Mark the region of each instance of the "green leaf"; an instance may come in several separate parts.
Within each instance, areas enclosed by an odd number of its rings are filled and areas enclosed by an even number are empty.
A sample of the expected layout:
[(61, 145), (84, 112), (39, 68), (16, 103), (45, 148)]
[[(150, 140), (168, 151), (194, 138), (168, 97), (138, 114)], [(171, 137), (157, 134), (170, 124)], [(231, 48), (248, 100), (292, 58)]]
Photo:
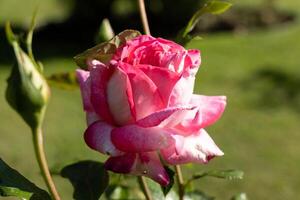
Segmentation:
[(67, 166), (62, 169), (61, 173), (62, 177), (69, 179), (72, 184), (74, 188), (73, 198), (76, 200), (98, 200), (103, 193), (107, 187), (109, 182), (109, 176), (102, 163), (93, 161), (80, 161), (80, 162), (73, 164)]
[(247, 200), (248, 199), (246, 194), (245, 193), (242, 193), (238, 194), (232, 197), (231, 200)]
[(74, 72), (69, 72), (57, 73), (50, 75), (52, 76), (47, 77), (47, 80), (50, 85), (63, 89), (71, 90), (72, 89), (78, 88), (78, 84), (75, 72), (73, 71)]
[(101, 24), (98, 32), (95, 39), (97, 44), (98, 43), (99, 43), (107, 41), (111, 39), (115, 36), (114, 32), (108, 19), (106, 18), (104, 19), (103, 20)]
[(129, 192), (129, 188), (127, 186), (117, 185), (113, 184), (115, 185), (111, 185), (106, 189), (105, 194), (106, 198), (109, 200), (113, 200), (128, 199), (129, 195), (130, 195)]
[(240, 170), (213, 170), (211, 171), (205, 172), (201, 174), (197, 174), (193, 176), (193, 179), (198, 179), (207, 176), (219, 178), (231, 180), (236, 179), (242, 179), (244, 174), (244, 172)]
[(172, 188), (174, 184), (175, 181), (174, 180), (175, 172), (170, 168), (166, 166), (165, 165), (165, 169), (170, 179), (170, 182), (167, 186), (163, 187), (163, 186), (161, 187), (164, 195), (166, 196)]
[(194, 28), (200, 19), (202, 15), (209, 13), (212, 14), (217, 15), (222, 13), (229, 9), (232, 5), (231, 3), (225, 1), (215, 0), (206, 0), (206, 1), (203, 5), (191, 18), (185, 28), (181, 31), (179, 33), (176, 40), (177, 40), (177, 42), (183, 45), (187, 44), (190, 41), (195, 37), (188, 35)]
[(21, 198), (27, 200), (51, 200), (49, 194), (45, 191), (39, 188), (34, 184), (28, 180), (18, 172), (15, 170), (11, 168), (1, 159), (0, 160), (0, 196), (6, 197), (9, 196)]
[(184, 37), (190, 32), (194, 29), (195, 26), (198, 22), (201, 16), (207, 13), (216, 14), (214, 15), (220, 14), (224, 12), (229, 9), (232, 5), (233, 4), (224, 1), (212, 0), (211, 0), (206, 3), (205, 3), (203, 7), (198, 10), (192, 17), (185, 28), (183, 33), (183, 37)]
[(39, 126), (42, 121), (44, 116), (44, 112), (50, 96), (50, 90), (45, 79), (41, 73), (40, 69), (39, 64), (24, 52), (21, 48), (18, 42), (17, 38), (12, 31), (9, 22), (6, 25), (6, 32), (7, 38), (14, 50), (16, 58), (16, 63), (13, 67), (10, 76), (7, 81), (6, 99), (10, 105), (14, 110), (18, 112), (28, 125), (33, 129)]
[(184, 200), (214, 200), (215, 198), (211, 196), (209, 196), (202, 192), (197, 190), (198, 191), (187, 192), (184, 196)]
[(82, 53), (75, 56), (74, 59), (77, 65), (82, 68), (85, 69), (87, 68), (86, 63), (88, 59), (94, 59), (106, 64), (110, 61), (116, 50), (119, 47), (128, 41), (140, 35), (141, 35), (140, 32), (133, 30), (126, 30), (113, 37), (110, 41), (99, 44), (87, 50)]

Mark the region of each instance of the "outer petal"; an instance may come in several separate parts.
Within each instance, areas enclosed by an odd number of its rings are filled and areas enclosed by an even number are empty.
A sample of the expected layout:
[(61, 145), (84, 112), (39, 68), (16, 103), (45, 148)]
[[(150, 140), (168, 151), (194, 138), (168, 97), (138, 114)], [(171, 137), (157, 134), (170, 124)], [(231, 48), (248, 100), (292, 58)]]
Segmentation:
[(140, 126), (132, 124), (134, 125), (129, 125), (118, 128), (113, 129), (111, 137), (113, 143), (116, 147), (118, 149), (125, 152), (137, 153), (140, 152), (154, 151), (159, 149), (164, 148), (173, 143), (173, 140), (168, 131), (158, 127), (144, 128)]
[(102, 63), (94, 60), (93, 62), (90, 62), (90, 68), (91, 88), (91, 102), (94, 108), (96, 113), (104, 120), (109, 123), (113, 123), (113, 119), (109, 110), (107, 99), (107, 92), (106, 94), (107, 83), (112, 74), (112, 70), (110, 69)]
[(144, 72), (139, 69), (139, 66), (133, 66), (125, 63), (119, 62), (119, 67), (122, 68), (129, 78), (131, 85), (132, 89), (132, 93), (135, 107), (136, 116), (136, 120), (140, 119), (154, 112), (163, 108), (163, 102), (157, 87), (152, 81)]
[(162, 164), (161, 163), (160, 159), (156, 152), (149, 152), (147, 153), (142, 153), (138, 154), (138, 156), (136, 164), (132, 171), (132, 174), (144, 176), (146, 176), (152, 179), (157, 182), (163, 186), (167, 186), (170, 182), (169, 177)]
[(166, 127), (171, 127), (170, 124), (175, 125), (183, 120), (186, 114), (187, 113), (192, 111), (195, 107), (189, 106), (183, 106), (179, 107), (172, 107), (157, 111), (151, 114), (144, 118), (137, 121), (136, 124), (143, 127), (153, 127), (158, 126), (162, 124), (165, 125), (169, 125), (169, 126)]
[(105, 163), (105, 168), (108, 170), (118, 173), (122, 173), (127, 174), (131, 172), (136, 162), (136, 159), (137, 155), (132, 153), (128, 153), (120, 156), (112, 157), (110, 157)]
[(102, 119), (98, 116), (100, 115), (98, 115), (94, 112), (86, 112), (86, 121), (88, 126), (97, 121), (99, 121)]
[(146, 176), (152, 179), (160, 184), (164, 186), (168, 185), (170, 181), (168, 175), (165, 170), (161, 163), (157, 154), (157, 153), (153, 152), (149, 153), (135, 154), (126, 154), (122, 156), (115, 157), (111, 157), (107, 160), (105, 164), (105, 168), (114, 172), (118, 173), (122, 173), (135, 175), (142, 176)]
[(77, 79), (79, 83), (80, 87), (81, 93), (84, 109), (86, 111), (93, 111), (93, 107), (90, 100), (91, 93), (90, 88), (90, 78), (89, 80), (90, 73), (89, 71), (81, 70), (82, 69), (77, 69), (76, 72)]
[(127, 76), (120, 68), (116, 68), (107, 85), (107, 97), (109, 108), (112, 114), (115, 121), (118, 125), (123, 125), (131, 123), (135, 120), (134, 105), (133, 104), (131, 85)]
[(100, 152), (104, 154), (113, 155), (113, 156), (122, 155), (123, 153), (117, 149), (116, 148), (111, 141), (111, 132), (113, 128), (112, 126), (104, 122), (102, 122), (98, 121), (89, 126), (87, 130), (86, 130), (84, 134), (84, 138), (86, 142), (89, 147)]
[(226, 97), (224, 96), (209, 96), (197, 95), (193, 95), (192, 99), (190, 103), (193, 105), (197, 106), (197, 110), (193, 112), (189, 112), (185, 119), (182, 122), (178, 127), (180, 129), (186, 132), (193, 132), (197, 131), (201, 128), (203, 128), (212, 124), (216, 122), (221, 116), (224, 111), (226, 104)]
[(189, 67), (191, 69), (195, 69), (191, 71), (194, 73), (197, 73), (199, 67), (201, 63), (201, 60), (200, 51), (196, 49), (192, 49), (187, 51), (187, 55), (185, 59), (185, 67)]
[(174, 145), (168, 148), (161, 150), (161, 154), (164, 160), (171, 165), (184, 164), (192, 162), (199, 163), (207, 163), (211, 159), (216, 156), (220, 156), (225, 155), (216, 145), (204, 129), (202, 129), (196, 133), (186, 137), (179, 135), (174, 135), (175, 142), (176, 141)]

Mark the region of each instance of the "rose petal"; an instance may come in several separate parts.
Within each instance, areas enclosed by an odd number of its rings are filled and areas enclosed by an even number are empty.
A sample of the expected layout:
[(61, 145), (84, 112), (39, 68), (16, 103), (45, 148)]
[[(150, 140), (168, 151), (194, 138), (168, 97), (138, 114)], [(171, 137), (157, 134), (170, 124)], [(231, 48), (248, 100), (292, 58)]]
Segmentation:
[(103, 64), (99, 62), (94, 62), (95, 66), (90, 66), (91, 89), (91, 102), (94, 108), (96, 113), (104, 120), (107, 122), (112, 123), (113, 119), (109, 110), (107, 99), (107, 92), (106, 94), (107, 83), (112, 74), (112, 70)]
[(170, 180), (168, 175), (161, 163), (157, 153), (153, 152), (149, 153), (136, 154), (130, 153), (120, 156), (116, 157), (111, 157), (107, 160), (105, 164), (105, 168), (112, 171), (116, 173), (120, 173), (136, 175), (141, 176), (146, 176), (152, 179), (157, 182), (163, 186), (169, 185), (170, 181)]
[(136, 120), (138, 120), (154, 112), (163, 108), (163, 102), (157, 87), (147, 75), (136, 66), (133, 66), (125, 63), (119, 62), (118, 64), (121, 69), (126, 73), (129, 78), (131, 84), (134, 103), (136, 116)]
[(186, 116), (186, 117), (178, 127), (180, 129), (186, 132), (194, 132), (200, 129), (208, 126), (216, 122), (221, 116), (224, 111), (226, 104), (226, 97), (224, 96), (211, 96), (197, 95), (193, 95), (192, 99), (190, 103), (195, 106), (197, 106), (197, 109), (193, 112), (189, 112)]
[(167, 147), (169, 145), (173, 142), (172, 137), (171, 139), (170, 134), (168, 131), (158, 127), (144, 128), (140, 126), (133, 124), (134, 125), (129, 125), (118, 128), (113, 129), (111, 137), (113, 143), (116, 147), (118, 149), (125, 152), (136, 152), (134, 153), (152, 151)]
[(99, 121), (90, 125), (84, 134), (84, 138), (86, 142), (89, 147), (100, 152), (104, 154), (113, 155), (113, 156), (122, 155), (123, 153), (117, 149), (116, 148), (111, 141), (111, 132), (114, 127), (104, 122)]
[(170, 96), (169, 103), (170, 108), (172, 106), (181, 105), (185, 105), (189, 103), (192, 97), (194, 87), (195, 77), (199, 67), (200, 63), (201, 63), (200, 52), (199, 50), (189, 50), (188, 49), (187, 54), (183, 60), (184, 60), (184, 65), (182, 73), (180, 79), (176, 84), (173, 89)]
[(182, 75), (182, 76), (178, 82), (177, 82), (172, 91), (170, 96), (168, 106), (171, 107), (177, 106), (180, 105), (188, 105), (192, 97), (193, 93), (194, 84), (195, 80), (195, 76), (185, 74), (187, 75)]
[(133, 103), (131, 85), (127, 76), (120, 68), (116, 68), (107, 85), (107, 97), (109, 108), (112, 114), (115, 121), (118, 125), (123, 125), (128, 124), (134, 122), (135, 118), (134, 107)]
[(137, 121), (136, 124), (143, 127), (152, 127), (162, 125), (160, 124), (164, 122), (164, 125), (170, 125), (166, 127), (171, 127), (171, 125), (175, 125), (183, 120), (186, 112), (189, 112), (195, 108), (196, 107), (188, 106), (183, 106), (179, 107), (172, 107), (157, 111), (151, 114), (144, 118)]
[(91, 94), (90, 87), (90, 78), (89, 80), (90, 73), (89, 71), (81, 70), (82, 69), (77, 69), (76, 72), (77, 79), (79, 83), (80, 87), (83, 104), (84, 110), (87, 111), (93, 111), (93, 107), (90, 101)]
[(180, 77), (178, 74), (171, 71), (165, 68), (162, 68), (149, 65), (139, 65), (139, 67), (153, 82), (157, 87), (161, 97), (165, 105), (167, 106), (171, 92)]
[(88, 126), (97, 121), (99, 121), (102, 119), (98, 116), (100, 115), (98, 115), (94, 112), (86, 112), (86, 121)]
[(110, 157), (105, 163), (105, 169), (112, 171), (116, 173), (122, 173), (127, 174), (131, 172), (136, 162), (136, 154), (130, 153), (126, 153), (128, 154), (120, 155), (122, 156)]
[(167, 186), (170, 182), (169, 176), (161, 163), (160, 159), (157, 153), (155, 152), (149, 152), (147, 153), (142, 153), (138, 154), (137, 161), (135, 167), (133, 168), (131, 173), (135, 175), (145, 176), (148, 177), (157, 182), (163, 186)]
[(186, 64), (184, 65), (188, 66), (186, 65), (190, 66), (191, 69), (196, 68), (194, 69), (196, 70), (191, 72), (196, 73), (201, 63), (200, 51), (196, 49), (192, 49), (187, 51), (187, 55), (185, 59)]
[(172, 165), (183, 164), (192, 162), (199, 163), (207, 163), (211, 159), (216, 156), (220, 156), (225, 155), (217, 146), (211, 138), (203, 128), (200, 131), (194, 134), (185, 137), (181, 135), (173, 135), (175, 140), (175, 144), (165, 149), (161, 150), (161, 154), (164, 160), (168, 163)]

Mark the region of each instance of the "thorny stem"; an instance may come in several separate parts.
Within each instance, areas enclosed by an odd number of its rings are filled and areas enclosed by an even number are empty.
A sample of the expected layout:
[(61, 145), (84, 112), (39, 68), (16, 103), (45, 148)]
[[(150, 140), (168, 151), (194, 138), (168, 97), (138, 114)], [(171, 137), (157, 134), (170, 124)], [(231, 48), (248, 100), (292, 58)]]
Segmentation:
[(43, 143), (43, 139), (41, 127), (39, 127), (37, 128), (32, 130), (33, 132), (33, 138), (34, 148), (37, 160), (43, 177), (48, 189), (51, 194), (52, 198), (55, 200), (60, 200), (60, 197), (57, 191), (51, 176), (49, 170), (47, 162), (45, 155)]
[(142, 21), (143, 27), (145, 34), (150, 35), (150, 30), (147, 17), (145, 6), (144, 0), (138, 0), (140, 15)]

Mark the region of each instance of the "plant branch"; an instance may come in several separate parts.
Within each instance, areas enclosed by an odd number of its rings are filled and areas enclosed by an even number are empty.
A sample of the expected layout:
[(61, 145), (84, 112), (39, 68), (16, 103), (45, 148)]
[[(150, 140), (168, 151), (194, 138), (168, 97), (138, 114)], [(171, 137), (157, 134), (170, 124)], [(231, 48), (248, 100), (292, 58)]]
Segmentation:
[(183, 200), (185, 191), (183, 190), (185, 190), (185, 186), (182, 173), (180, 165), (175, 165), (175, 169), (178, 182), (178, 188), (179, 196), (179, 200)]
[(150, 35), (150, 30), (147, 17), (145, 6), (144, 0), (138, 0), (140, 15), (142, 21), (144, 32), (145, 34)]
[(153, 200), (150, 190), (148, 186), (144, 177), (142, 176), (138, 176), (138, 180), (141, 186), (143, 191), (146, 198), (146, 200)]
[(41, 127), (39, 127), (33, 130), (33, 138), (34, 148), (37, 160), (43, 177), (48, 189), (50, 192), (54, 200), (60, 200), (60, 197), (57, 191), (54, 183), (50, 174), (48, 166), (45, 155), (43, 143), (43, 137)]

